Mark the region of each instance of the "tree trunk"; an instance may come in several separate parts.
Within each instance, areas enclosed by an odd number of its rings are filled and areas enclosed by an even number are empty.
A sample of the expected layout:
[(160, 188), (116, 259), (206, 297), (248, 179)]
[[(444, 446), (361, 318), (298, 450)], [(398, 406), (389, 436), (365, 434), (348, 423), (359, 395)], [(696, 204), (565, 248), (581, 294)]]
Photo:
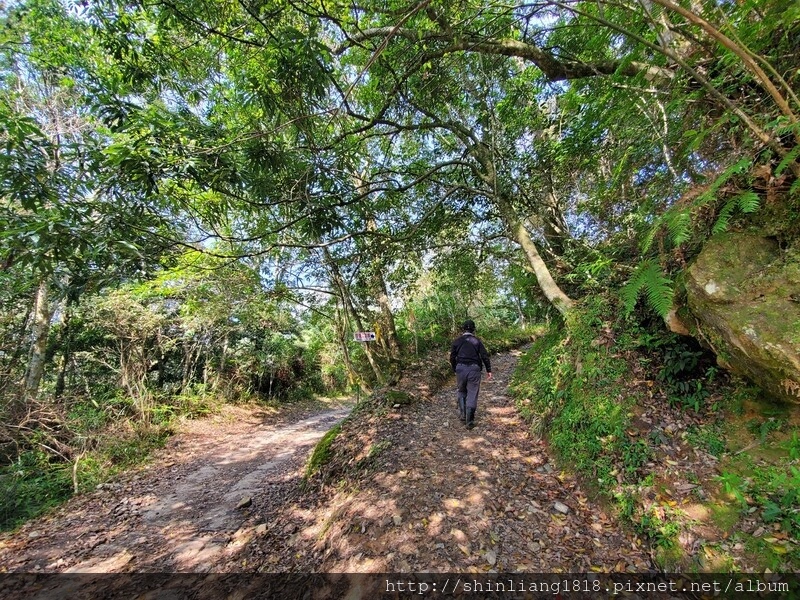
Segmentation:
[[(345, 311), (353, 320), (358, 330), (363, 331), (364, 329), (360, 316), (356, 310), (350, 297), (349, 290), (335, 262), (326, 248), (323, 248), (323, 253), (325, 260), (340, 296)], [(364, 350), (368, 361), (379, 384), (384, 384), (384, 377), (375, 359), (368, 342), (364, 342)]]
[(529, 263), (545, 296), (563, 316), (573, 307), (573, 302), (559, 287), (553, 278), (547, 266), (541, 257), (532, 238), (521, 220), (517, 216), (512, 204), (498, 178), (495, 167), (493, 154), (484, 143), (471, 146), (471, 151), (482, 167), (480, 175), (484, 181), (493, 191), (492, 195), (501, 217), (512, 237), (522, 248)]
[(29, 399), (37, 395), (44, 374), (46, 351), (52, 313), (48, 300), (48, 286), (46, 281), (42, 280), (39, 285), (33, 309), (34, 317), (32, 336), (28, 365), (24, 383), (25, 396)]
[[(229, 346), (229, 339), (226, 333), (223, 343), (219, 361), (219, 366), (215, 374), (215, 378), (213, 388), (215, 391), (219, 391), (225, 369), (225, 365)], [(224, 395), (227, 397), (228, 390), (226, 389)]]
[(351, 387), (356, 384), (357, 378), (355, 370), (350, 357), (346, 336), (346, 329), (343, 317), (338, 307), (336, 308), (337, 316), (336, 323), (337, 337), (339, 341), (348, 376), (348, 383)]
[(415, 356), (419, 356), (418, 339), (417, 326), (416, 328), (417, 323), (416, 316), (414, 310), (410, 308), (407, 319), (409, 328), (412, 332), (414, 339), (414, 350)]
[(510, 204), (506, 199), (499, 195), (496, 200), (501, 216), (509, 229), (514, 240), (521, 246), (530, 265), (545, 296), (563, 316), (567, 314), (574, 304), (572, 300), (562, 291), (553, 278), (547, 266), (541, 257), (532, 238), (520, 219), (516, 217)]
[[(380, 254), (376, 251), (373, 255), (371, 268), (377, 300), (382, 316), (384, 334), (381, 338), (381, 342), (385, 343), (391, 362), (397, 362), (400, 358), (400, 350), (394, 317), (391, 308), (386, 281), (384, 277)], [(363, 194), (367, 192), (368, 187), (362, 174), (356, 174), (354, 178), (358, 192)], [(370, 215), (367, 221), (367, 230), (373, 232), (377, 231), (377, 225), (374, 215)]]
[(195, 342), (184, 341), (184, 360), (181, 387), (181, 393), (185, 395), (194, 377), (194, 373), (197, 359), (200, 353)]
[(66, 385), (66, 372), (71, 359), (71, 348), (72, 334), (71, 327), (72, 303), (68, 298), (65, 302), (62, 335), (62, 344), (63, 348), (61, 357), (61, 361), (54, 394), (55, 399), (58, 400), (63, 396)]
[(522, 309), (521, 301), (519, 296), (515, 294), (514, 297), (515, 302), (518, 312), (520, 324), (524, 327), (525, 325), (525, 318), (524, 313)]
[(554, 253), (559, 257), (563, 257), (565, 253), (567, 244), (566, 243), (571, 237), (560, 203), (554, 189), (552, 180), (548, 175), (548, 186), (544, 201), (540, 210), (542, 218), (544, 236)]
[(390, 358), (394, 361), (400, 360), (400, 348), (396, 329), (396, 325), (390, 303), (385, 281), (381, 272), (376, 276), (377, 292), (377, 301), (380, 308), (385, 331), (383, 336), (386, 340), (388, 346)]

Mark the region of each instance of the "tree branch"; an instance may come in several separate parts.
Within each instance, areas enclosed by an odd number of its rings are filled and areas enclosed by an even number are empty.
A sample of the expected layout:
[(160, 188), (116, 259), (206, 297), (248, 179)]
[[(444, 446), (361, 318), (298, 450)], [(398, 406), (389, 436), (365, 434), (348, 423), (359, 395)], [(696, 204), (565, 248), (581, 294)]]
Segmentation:
[[(403, 38), (416, 43), (432, 43), (447, 44), (442, 48), (425, 54), (426, 59), (435, 58), (457, 52), (474, 52), (520, 58), (534, 63), (550, 81), (562, 81), (616, 74), (631, 76), (644, 75), (649, 79), (673, 79), (674, 73), (669, 69), (635, 61), (624, 65), (622, 61), (611, 60), (588, 63), (560, 59), (532, 44), (509, 38), (492, 39), (471, 35), (462, 36), (451, 33), (425, 33), (412, 29), (398, 29), (394, 27), (383, 27), (364, 30), (349, 37), (355, 44), (373, 38), (383, 38), (386, 42), (387, 36)], [(343, 54), (353, 44), (345, 44), (332, 49), (335, 54)]]

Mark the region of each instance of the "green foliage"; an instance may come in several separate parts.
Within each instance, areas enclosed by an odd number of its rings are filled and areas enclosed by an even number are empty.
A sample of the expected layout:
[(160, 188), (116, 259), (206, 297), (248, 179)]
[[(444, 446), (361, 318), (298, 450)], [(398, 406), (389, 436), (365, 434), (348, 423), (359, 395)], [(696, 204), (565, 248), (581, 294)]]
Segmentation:
[(0, 530), (8, 530), (14, 528), (26, 520), (38, 515), (62, 502), (72, 495), (72, 481), (70, 465), (65, 464), (51, 463), (49, 455), (43, 451), (31, 450), (19, 455), (13, 463), (0, 468)]
[(676, 564), (680, 562), (681, 551), (678, 536), (682, 528), (675, 510), (658, 504), (653, 504), (645, 511), (638, 508), (640, 499), (630, 485), (614, 492), (613, 497), (617, 508), (621, 517), (630, 524), (637, 533), (647, 538), (652, 543), (654, 560), (659, 567), (668, 571)]
[(647, 536), (656, 548), (665, 549), (673, 549), (678, 543), (678, 535), (680, 532), (680, 526), (666, 515), (662, 516), (654, 508), (643, 513), (635, 524), (635, 529), (640, 533)]
[(664, 217), (664, 221), (668, 232), (674, 245), (679, 246), (685, 242), (690, 238), (691, 231), (690, 227), (691, 221), (691, 213), (686, 209), (676, 209), (666, 213)]
[[(800, 155), (800, 145), (797, 145), (789, 151), (780, 162), (776, 167), (774, 172), (776, 177), (781, 176), (792, 163), (796, 161)], [(796, 130), (796, 125), (794, 129)]]
[[(798, 495), (800, 488), (800, 474), (796, 467), (791, 467), (790, 472), (776, 475), (769, 483), (768, 491), (765, 495), (757, 494), (757, 498), (760, 504), (764, 521), (773, 524), (779, 524), (782, 531), (787, 532), (795, 541), (800, 535), (800, 516), (797, 511)], [(773, 562), (783, 569), (785, 564), (796, 564), (800, 557), (795, 544), (788, 543), (769, 536), (761, 542), (766, 545), (760, 553), (761, 556), (774, 557)]]
[[(725, 492), (734, 498), (744, 511), (749, 505), (755, 505), (761, 512), (762, 519), (769, 524), (777, 523), (784, 532), (796, 539), (800, 536), (800, 515), (797, 510), (797, 504), (800, 499), (800, 469), (793, 465), (778, 465), (753, 467), (752, 461), (746, 459), (744, 467), (750, 475), (746, 477), (733, 470), (724, 470), (717, 479)], [(785, 554), (787, 549), (776, 544), (772, 549), (780, 554)]]
[[(364, 348), (349, 340), (355, 326), (388, 331), (375, 303), (378, 293), (388, 290), (405, 356), (446, 348), (465, 316), (472, 316), (492, 352), (521, 341), (531, 320), (553, 316), (522, 253), (505, 239), (518, 224), (528, 229), (558, 280), (572, 297), (607, 293), (639, 258), (638, 248), (658, 242), (660, 257), (639, 263), (620, 293), (629, 315), (641, 296), (662, 317), (674, 303), (671, 276), (709, 232), (721, 232), (762, 204), (747, 176), (757, 165), (775, 164), (796, 194), (796, 128), (737, 55), (719, 44), (704, 44), (696, 27), (674, 27), (669, 33), (685, 57), (681, 68), (655, 50), (651, 14), (632, 5), (584, 3), (513, 10), (500, 3), (463, 3), (410, 10), (397, 4), (311, 6), (276, 1), (266, 10), (214, 2), (123, 5), (25, 0), (0, 9), (0, 231), (0, 406), (16, 406), (30, 354), (32, 296), (40, 283), (49, 287), (53, 314), (71, 316), (51, 329), (41, 398), (62, 410), (72, 442), (127, 420), (168, 424), (178, 415), (203, 416), (222, 400), (256, 397), (289, 401), (375, 379)], [(572, 430), (580, 432), (574, 460), (607, 481), (614, 457), (624, 455), (626, 476), (633, 477), (648, 448), (625, 438), (626, 404), (617, 385), (626, 368), (597, 339), (596, 328), (615, 319), (590, 302), (586, 313), (570, 318), (567, 334), (546, 335), (527, 387), (528, 410), (554, 423), (556, 445), (567, 448)], [(796, 7), (786, 0), (753, 2), (696, 3), (690, 7), (774, 73), (797, 73)], [(688, 357), (667, 355), (664, 378), (673, 401), (701, 410), (709, 376), (672, 368)], [(375, 343), (371, 358), (382, 368), (398, 361), (392, 350)], [(538, 49), (510, 57), (508, 39)], [(25, 453), (34, 449), (33, 440), (14, 440)], [(559, 51), (533, 65), (530, 55)], [(577, 385), (591, 390), (584, 403)]]
[(630, 478), (638, 473), (654, 456), (653, 451), (649, 444), (645, 440), (639, 439), (635, 441), (626, 440), (622, 442), (620, 450), (624, 469)]
[(755, 500), (761, 508), (764, 520), (769, 523), (780, 523), (784, 531), (791, 533), (796, 539), (800, 534), (800, 515), (796, 509), (800, 500), (800, 469), (792, 464), (787, 469), (770, 469), (756, 476), (753, 494)]
[(697, 206), (701, 206), (712, 200), (721, 188), (733, 177), (740, 174), (745, 173), (753, 166), (753, 159), (748, 157), (743, 157), (723, 170), (699, 197), (695, 204)]
[(307, 481), (325, 465), (331, 459), (331, 447), (334, 441), (341, 431), (342, 423), (339, 423), (330, 429), (320, 440), (315, 447), (306, 465), (304, 479)]
[(169, 431), (161, 428), (141, 428), (133, 431), (99, 439), (96, 447), (88, 452), (76, 455), (77, 467), (54, 457), (42, 448), (27, 450), (19, 454), (11, 464), (0, 466), (0, 531), (13, 529), (28, 520), (40, 515), (57, 506), (72, 496), (76, 481), (80, 492), (92, 489), (98, 483), (107, 480), (121, 471), (141, 464), (155, 448), (163, 446)]
[(112, 420), (112, 414), (105, 407), (100, 405), (96, 400), (92, 399), (91, 400), (82, 402), (76, 402), (67, 415), (67, 421), (72, 429), (73, 429), (79, 434), (85, 434), (98, 431)]
[(800, 459), (800, 437), (797, 431), (793, 431), (790, 439), (787, 440), (784, 444), (784, 446), (787, 451), (789, 456), (791, 460), (796, 460)]
[(713, 425), (695, 426), (691, 426), (687, 431), (686, 440), (691, 444), (715, 456), (719, 457), (726, 451), (727, 445), (723, 433), (717, 425)]
[(520, 359), (511, 387), (518, 409), (540, 433), (546, 431), (553, 449), (576, 469), (596, 482), (602, 493), (612, 494), (616, 481), (615, 464), (621, 464), (626, 478), (635, 480), (637, 472), (652, 452), (646, 441), (630, 441), (625, 430), (629, 423), (629, 409), (635, 399), (622, 395), (623, 383), (627, 373), (627, 365), (600, 346), (594, 343), (607, 319), (613, 318), (613, 305), (598, 298), (575, 311), (566, 326), (554, 322), (546, 334), (538, 338), (528, 352)]
[(712, 228), (712, 234), (716, 234), (721, 233), (727, 230), (730, 220), (735, 210), (739, 210), (743, 213), (747, 214), (757, 211), (760, 205), (760, 199), (757, 194), (751, 191), (746, 191), (738, 194), (726, 202), (718, 214), (717, 219)]
[[(642, 247), (644, 252), (648, 251), (661, 230), (666, 229), (668, 239), (674, 247), (679, 248), (691, 240), (701, 243), (707, 234), (702, 227), (708, 220), (708, 214), (716, 215), (708, 230), (713, 235), (727, 230), (733, 217), (737, 211), (743, 214), (751, 214), (759, 209), (761, 201), (758, 195), (750, 189), (745, 189), (731, 196), (726, 187), (736, 177), (742, 179), (753, 166), (753, 160), (749, 157), (743, 157), (736, 162), (727, 166), (701, 193), (675, 204), (658, 217), (644, 239)], [(710, 205), (712, 210), (707, 210)]]
[(117, 439), (112, 439), (106, 442), (102, 448), (101, 457), (110, 462), (115, 471), (139, 464), (144, 461), (153, 449), (161, 447), (171, 433), (171, 429), (164, 427), (147, 427), (135, 430), (132, 435), (124, 435)]
[(440, 272), (432, 281), (426, 281), (427, 277), (417, 283), (422, 289), (410, 298), (397, 316), (397, 328), (402, 346), (419, 356), (436, 348), (448, 348), (454, 336), (460, 333), (460, 327), (464, 320), (471, 318), (477, 323), (477, 333), (485, 343), (490, 352), (516, 347), (529, 338), (526, 324), (532, 323), (535, 309), (529, 301), (513, 303), (497, 286), (497, 280), (493, 277), (488, 277), (480, 283), (467, 276), (459, 280), (461, 272)]
[(728, 471), (724, 471), (716, 478), (722, 486), (725, 493), (735, 498), (743, 508), (747, 505), (747, 501), (745, 497), (748, 485), (747, 481), (737, 473)]
[(765, 419), (751, 419), (747, 424), (747, 430), (761, 441), (765, 441), (772, 432), (780, 431), (786, 424), (785, 420), (772, 417)]
[(639, 264), (630, 279), (620, 291), (626, 313), (630, 314), (633, 310), (639, 295), (644, 293), (649, 306), (661, 316), (666, 315), (672, 307), (674, 292), (671, 280), (665, 277), (658, 263), (652, 260), (647, 260)]
[(707, 386), (708, 382), (716, 371), (713, 367), (703, 372), (701, 368), (701, 360), (708, 355), (705, 351), (690, 347), (688, 343), (677, 337), (673, 337), (670, 345), (665, 347), (663, 354), (663, 362), (658, 374), (658, 380), (664, 384), (669, 402), (690, 408), (699, 413), (710, 393)]

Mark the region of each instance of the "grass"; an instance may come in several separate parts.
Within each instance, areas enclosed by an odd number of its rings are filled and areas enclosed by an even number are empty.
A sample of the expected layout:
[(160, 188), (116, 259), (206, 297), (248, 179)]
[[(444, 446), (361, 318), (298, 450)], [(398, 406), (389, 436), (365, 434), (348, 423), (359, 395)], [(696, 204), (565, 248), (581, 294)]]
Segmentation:
[(118, 429), (115, 435), (104, 436), (97, 448), (78, 456), (77, 469), (74, 462), (55, 461), (50, 453), (34, 448), (22, 452), (13, 463), (0, 467), (0, 531), (13, 530), (29, 519), (35, 518), (60, 505), (74, 494), (76, 482), (79, 491), (87, 491), (124, 470), (142, 463), (154, 449), (162, 446), (171, 432), (168, 428), (152, 426), (123, 432)]
[(636, 400), (624, 393), (624, 380), (627, 370), (626, 362), (607, 349), (593, 346), (598, 326), (604, 323), (603, 306), (596, 305), (576, 315), (563, 327), (556, 324), (535, 342), (530, 350), (521, 358), (512, 382), (512, 391), (519, 411), (540, 434), (546, 432), (553, 449), (576, 470), (596, 483), (605, 495), (612, 498), (610, 482), (616, 482), (614, 472), (616, 459), (624, 455), (626, 476), (634, 480), (636, 472), (652, 453), (646, 440), (630, 441), (625, 431), (630, 422), (630, 409)]
[[(59, 447), (42, 434), (35, 432), (27, 441), (27, 445), (11, 463), (0, 466), (0, 531), (14, 530), (26, 521), (41, 515), (65, 502), (77, 491), (86, 492), (124, 471), (143, 464), (154, 449), (163, 446), (179, 419), (203, 418), (221, 412), (222, 400), (205, 394), (201, 388), (190, 394), (170, 399), (169, 404), (156, 404), (151, 411), (151, 424), (136, 421), (131, 415), (132, 405), (131, 400), (119, 394), (75, 401), (67, 407), (59, 431), (72, 445), (71, 449), (62, 451), (67, 456), (60, 456), (45, 448)], [(260, 409), (275, 412), (279, 410), (301, 410), (305, 407), (320, 409), (347, 403), (344, 399), (307, 400), (289, 405), (275, 401), (260, 401), (253, 404)]]
[(312, 477), (316, 473), (328, 462), (331, 456), (331, 446), (341, 430), (342, 426), (342, 421), (330, 429), (321, 439), (315, 447), (306, 465), (304, 477), (306, 481)]
[(701, 425), (691, 426), (686, 433), (686, 438), (687, 442), (694, 446), (703, 450), (714, 456), (719, 457), (726, 451), (727, 445), (722, 427), (717, 423), (713, 423), (709, 425)]

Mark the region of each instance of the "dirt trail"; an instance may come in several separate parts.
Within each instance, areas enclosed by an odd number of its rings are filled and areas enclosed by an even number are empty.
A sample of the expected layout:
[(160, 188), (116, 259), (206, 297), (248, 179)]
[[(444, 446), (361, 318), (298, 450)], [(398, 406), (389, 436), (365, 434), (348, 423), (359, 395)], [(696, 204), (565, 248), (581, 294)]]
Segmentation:
[(256, 569), (274, 572), (297, 570), (324, 572), (561, 572), (570, 571), (641, 572), (652, 568), (647, 545), (620, 527), (617, 521), (585, 494), (576, 478), (559, 470), (551, 460), (545, 442), (531, 438), (508, 393), (508, 385), (520, 351), (492, 356), (494, 380), (482, 382), (475, 429), (467, 430), (457, 415), (453, 380), (440, 392), (431, 395), (413, 373), (400, 384), (427, 399), (411, 405), (387, 408), (383, 413), (346, 421), (339, 436), (333, 463), (340, 461), (348, 486), (325, 485), (313, 499), (304, 494), (283, 506), (281, 522), (245, 549), (244, 556)]
[(262, 520), (279, 511), (283, 498), (280, 492), (274, 494), (274, 486), (283, 482), (297, 483), (309, 453), (321, 436), (349, 413), (351, 407), (346, 406), (273, 424), (266, 416), (233, 409), (224, 420), (191, 422), (160, 451), (150, 467), (137, 473), (129, 473), (116, 483), (103, 485), (93, 493), (73, 499), (54, 514), (26, 525), (14, 535), (0, 539), (0, 572), (206, 572), (228, 562), (257, 531)]
[[(409, 405), (392, 406), (345, 421), (334, 448), (332, 468), (339, 462), (342, 486), (335, 479), (310, 491), (300, 490), (303, 464), (314, 443), (349, 410), (344, 408), (278, 424), (260, 419), (208, 426), (197, 423), (199, 431), (176, 435), (152, 468), (73, 501), (52, 516), (30, 524), (0, 543), (0, 570), (50, 572), (463, 572), (644, 571), (652, 564), (646, 547), (585, 494), (577, 480), (554, 466), (544, 443), (531, 437), (508, 395), (508, 384), (520, 352), (493, 356), (494, 381), (483, 383), (475, 429), (468, 431), (458, 419), (453, 384), (433, 395), (413, 372), (405, 377), (403, 387), (426, 399)], [(246, 496), (253, 504), (236, 508)]]

